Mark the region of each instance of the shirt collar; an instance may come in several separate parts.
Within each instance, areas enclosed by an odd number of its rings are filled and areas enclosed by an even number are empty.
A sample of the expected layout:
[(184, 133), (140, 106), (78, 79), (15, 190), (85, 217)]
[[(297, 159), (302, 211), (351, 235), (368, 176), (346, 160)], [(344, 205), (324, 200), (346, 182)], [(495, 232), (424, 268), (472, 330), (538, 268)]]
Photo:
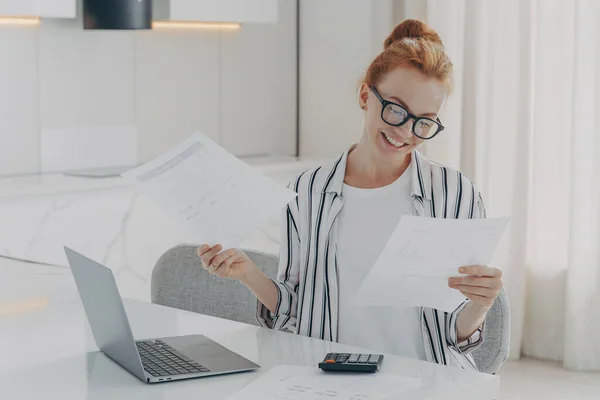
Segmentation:
[[(431, 168), (429, 160), (419, 152), (415, 150), (412, 153), (411, 167), (412, 177), (412, 187), (411, 191), (412, 195), (430, 200), (431, 198)], [(334, 161), (325, 168), (333, 176), (330, 184), (325, 186), (325, 192), (341, 195), (343, 185), (345, 176), (346, 166), (349, 153), (355, 145), (353, 145)]]

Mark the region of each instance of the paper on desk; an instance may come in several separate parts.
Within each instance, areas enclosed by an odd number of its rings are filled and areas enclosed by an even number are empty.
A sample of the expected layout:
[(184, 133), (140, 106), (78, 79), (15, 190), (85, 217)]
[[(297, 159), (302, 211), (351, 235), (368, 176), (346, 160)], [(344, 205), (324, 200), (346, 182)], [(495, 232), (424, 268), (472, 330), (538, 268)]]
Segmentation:
[(403, 216), (382, 252), (353, 299), (353, 305), (359, 305), (407, 307), (422, 306), (452, 312), (465, 300), (465, 296), (458, 291), (449, 287), (447, 279), (452, 276), (458, 276), (458, 267), (473, 265), (489, 265), (496, 247), (508, 223), (509, 218), (465, 219), (444, 219)]
[(316, 368), (283, 365), (275, 367), (261, 377), (246, 386), (227, 400), (364, 400), (395, 398), (400, 394), (404, 394), (419, 388), (423, 386), (422, 380), (416, 378), (396, 376), (379, 372), (375, 374), (351, 374), (324, 372)]
[(198, 243), (221, 244), (226, 248), (235, 247), (270, 218), (278, 213), (296, 194), (260, 173), (223, 149), (205, 135), (198, 133), (192, 135), (172, 149), (141, 166), (126, 172), (122, 176), (133, 184), (137, 189), (151, 198), (169, 214), (195, 233)]

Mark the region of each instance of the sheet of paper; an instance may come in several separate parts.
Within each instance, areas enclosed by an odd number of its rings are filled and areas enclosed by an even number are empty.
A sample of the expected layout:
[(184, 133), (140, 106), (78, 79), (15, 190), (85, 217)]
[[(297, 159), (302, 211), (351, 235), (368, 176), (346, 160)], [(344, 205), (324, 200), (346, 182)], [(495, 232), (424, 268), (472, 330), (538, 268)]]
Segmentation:
[(258, 379), (254, 381), (226, 400), (367, 400), (395, 398), (399, 395), (408, 393), (423, 386), (422, 380), (416, 378), (396, 376), (379, 372), (374, 374), (351, 374), (323, 372), (317, 368), (284, 365), (275, 367)]
[(280, 212), (283, 207), (297, 195), (274, 180), (260, 173), (223, 149), (205, 135), (198, 133), (192, 135), (173, 149), (157, 157), (153, 160), (121, 175), (194, 233), (197, 238), (197, 243), (221, 244), (226, 248), (235, 247), (270, 218)]
[(452, 312), (466, 299), (459, 291), (448, 287), (447, 278), (458, 275), (459, 266), (480, 265), (489, 265), (496, 247), (508, 223), (509, 218), (465, 219), (444, 219), (403, 216), (382, 252), (353, 299), (353, 304), (358, 305), (405, 307), (422, 306)]

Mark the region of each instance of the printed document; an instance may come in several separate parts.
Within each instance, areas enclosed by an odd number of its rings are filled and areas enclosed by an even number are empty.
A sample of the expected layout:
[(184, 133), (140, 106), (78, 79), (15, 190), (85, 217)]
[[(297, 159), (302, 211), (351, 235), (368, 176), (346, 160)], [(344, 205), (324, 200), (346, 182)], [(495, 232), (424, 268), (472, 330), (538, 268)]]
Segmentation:
[(382, 252), (353, 299), (352, 304), (359, 305), (406, 307), (422, 306), (452, 312), (465, 300), (465, 296), (457, 290), (448, 287), (448, 277), (459, 276), (458, 268), (462, 266), (479, 265), (489, 265), (496, 248), (508, 223), (509, 218), (465, 219), (449, 219), (403, 216)]
[(351, 374), (324, 372), (316, 368), (283, 365), (275, 367), (261, 377), (246, 386), (227, 400), (361, 400), (388, 399), (398, 399), (398, 395), (405, 394), (424, 386), (421, 380), (417, 378), (396, 376), (379, 372), (374, 374)]
[(190, 136), (176, 147), (141, 166), (122, 174), (124, 178), (131, 182), (138, 190), (151, 198), (168, 213), (194, 233), (198, 244), (204, 243), (212, 245), (221, 244), (226, 248), (235, 247), (270, 218), (280, 212), (286, 204), (295, 198), (296, 194), (274, 180), (260, 173), (222, 148), (205, 135), (197, 133)]

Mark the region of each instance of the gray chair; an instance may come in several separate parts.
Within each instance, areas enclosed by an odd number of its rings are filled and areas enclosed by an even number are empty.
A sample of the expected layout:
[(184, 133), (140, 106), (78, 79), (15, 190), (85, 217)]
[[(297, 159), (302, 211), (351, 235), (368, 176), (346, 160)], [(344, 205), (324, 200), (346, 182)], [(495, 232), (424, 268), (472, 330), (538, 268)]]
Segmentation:
[(473, 351), (473, 356), (479, 371), (493, 374), (496, 373), (507, 358), (509, 353), (510, 333), (510, 309), (508, 296), (503, 288), (500, 294), (487, 314), (484, 329), (484, 342), (482, 346)]
[[(256, 297), (246, 288), (236, 281), (219, 278), (209, 274), (202, 266), (199, 258), (196, 253), (197, 247), (187, 245), (171, 248), (160, 257), (153, 270), (151, 281), (151, 301), (154, 303), (203, 314), (232, 320), (254, 325), (258, 325), (256, 318)], [(277, 259), (274, 255), (251, 251), (245, 251), (255, 264), (268, 276), (275, 277), (277, 270)]]
[[(163, 254), (157, 262), (152, 273), (151, 286), (151, 301), (154, 303), (194, 312), (228, 319), (249, 324), (256, 325), (256, 300), (252, 293), (237, 282), (212, 276), (203, 269), (196, 253), (197, 247), (187, 245), (174, 247)], [(487, 316), (484, 334), (485, 338), (484, 344), (472, 353), (480, 372), (495, 373), (507, 357), (510, 327), (509, 323), (510, 311), (506, 294), (503, 290)], [(246, 253), (267, 276), (274, 277), (277, 271), (277, 256), (246, 250)]]

